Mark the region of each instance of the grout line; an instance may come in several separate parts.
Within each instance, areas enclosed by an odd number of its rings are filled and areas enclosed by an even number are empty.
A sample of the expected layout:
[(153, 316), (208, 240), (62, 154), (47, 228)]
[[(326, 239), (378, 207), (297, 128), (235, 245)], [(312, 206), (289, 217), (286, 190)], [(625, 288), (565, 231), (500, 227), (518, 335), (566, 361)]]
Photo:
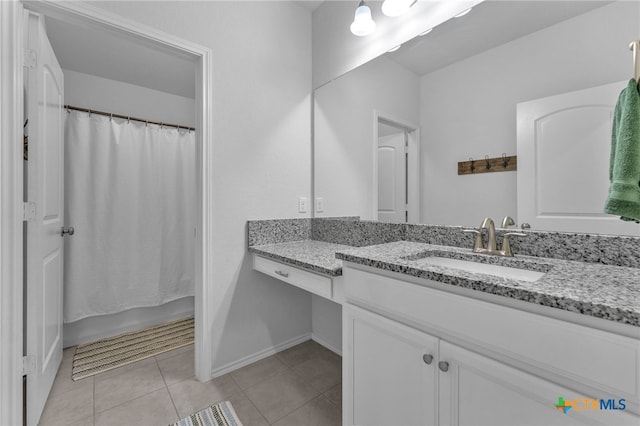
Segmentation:
[(338, 403), (334, 401), (328, 396), (327, 395), (331, 390), (338, 386), (342, 386), (342, 382), (341, 382), (337, 384), (331, 387), (331, 388), (321, 394), (329, 401), (329, 402), (339, 408), (341, 408), (341, 405), (338, 405)]
[[(241, 389), (240, 390), (240, 394), (251, 404), (264, 420), (267, 424), (271, 425), (271, 424), (266, 418), (264, 415), (258, 408), (245, 392)], [(230, 400), (231, 397), (227, 399)]]
[[(145, 393), (129, 399), (125, 401), (114, 406), (108, 408), (96, 414), (101, 414), (131, 402), (146, 396), (163, 389), (162, 387), (158, 388), (157, 388)], [(95, 404), (94, 402), (94, 406), (95, 408)]]
[[(236, 385), (241, 392), (244, 393), (244, 389), (241, 388), (241, 387), (233, 376), (232, 373), (232, 372), (228, 373), (227, 374)], [(219, 376), (222, 377), (224, 376)]]
[(95, 426), (96, 420), (96, 383), (95, 376), (92, 377), (93, 383), (93, 415), (92, 417), (93, 421), (93, 425)]
[(175, 413), (178, 420), (179, 422), (180, 418), (181, 418), (174, 400), (170, 390), (163, 372), (159, 364), (158, 359), (154, 355), (154, 360), (159, 370), (165, 386), (165, 388), (169, 396), (171, 401), (174, 408)]
[[(162, 387), (157, 387), (159, 388), (152, 389), (134, 397), (120, 403), (116, 405), (103, 410), (99, 413), (96, 414), (100, 414), (112, 409), (120, 406), (148, 395), (152, 393), (162, 389)], [(159, 368), (159, 367), (156, 360), (156, 366), (158, 369), (162, 379), (163, 379), (164, 386), (166, 387), (166, 383), (162, 374), (162, 372)], [(95, 394), (94, 396), (94, 412), (95, 410)], [(94, 381), (94, 389), (95, 387), (95, 379)], [(111, 377), (106, 378), (111, 380)], [(112, 376), (115, 377), (117, 376)]]
[(311, 402), (320, 397), (322, 397), (322, 394), (318, 394), (308, 400), (306, 400), (281, 417), (275, 420), (271, 423), (270, 424), (272, 425), (297, 411), (299, 409)]

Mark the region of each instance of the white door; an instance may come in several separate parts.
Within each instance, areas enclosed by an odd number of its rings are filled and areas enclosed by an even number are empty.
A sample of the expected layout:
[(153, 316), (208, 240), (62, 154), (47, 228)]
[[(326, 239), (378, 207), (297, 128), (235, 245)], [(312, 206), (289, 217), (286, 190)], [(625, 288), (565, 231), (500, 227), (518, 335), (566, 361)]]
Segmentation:
[(29, 141), (27, 185), (27, 202), (35, 204), (35, 217), (27, 221), (26, 322), (26, 353), (32, 367), (27, 375), (27, 424), (34, 425), (38, 422), (62, 358), (63, 251), (63, 239), (61, 235), (63, 224), (63, 184), (63, 75), (46, 35), (43, 17), (27, 11), (25, 15), (27, 68), (25, 101), (27, 110)]
[(407, 221), (407, 173), (406, 160), (407, 156), (405, 148), (406, 146), (406, 134), (404, 131), (391, 135), (379, 137), (378, 142), (378, 220), (382, 222), (403, 223)]
[(529, 223), (532, 229), (559, 231), (629, 235), (639, 235), (640, 227), (636, 224), (622, 221), (616, 216), (605, 214), (604, 208), (609, 186), (608, 176), (613, 112), (618, 97), (627, 82), (620, 82), (517, 104), (517, 148), (518, 160), (517, 183), (517, 220), (521, 223)]
[(438, 340), (432, 336), (377, 315), (347, 304), (343, 306), (344, 312), (343, 319), (345, 326), (345, 370), (349, 375), (345, 380), (345, 388), (346, 402), (343, 416), (345, 425), (433, 425), (437, 423), (436, 400), (436, 372)]
[[(621, 412), (583, 409), (584, 403), (565, 412), (557, 407), (560, 397), (567, 401), (583, 400), (587, 397), (552, 383), (444, 341), (440, 341), (440, 361), (448, 363), (443, 372), (439, 366), (439, 424), (443, 426), (450, 425), (498, 426), (527, 425), (604, 425), (637, 424), (637, 417)], [(590, 399), (600, 398), (600, 395), (592, 395)]]

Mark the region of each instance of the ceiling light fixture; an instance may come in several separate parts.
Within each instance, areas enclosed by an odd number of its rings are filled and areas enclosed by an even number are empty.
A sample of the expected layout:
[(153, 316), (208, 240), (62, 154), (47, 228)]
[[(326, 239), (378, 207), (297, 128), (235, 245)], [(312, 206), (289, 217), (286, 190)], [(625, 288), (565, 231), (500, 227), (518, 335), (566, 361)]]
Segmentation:
[(397, 51), (401, 46), (402, 45), (398, 45), (392, 48), (387, 51), (389, 53)]
[(417, 0), (385, 0), (382, 5), (382, 10), (383, 14), (390, 17), (394, 17), (402, 15), (408, 11), (415, 2)]
[(469, 8), (454, 16), (454, 18), (459, 18), (469, 13), (472, 9), (473, 8)]
[(426, 30), (419, 34), (419, 36), (423, 36), (429, 33), (434, 29), (432, 28), (430, 28)]
[(350, 27), (352, 33), (357, 36), (365, 36), (370, 34), (374, 32), (376, 27), (375, 23), (371, 17), (371, 11), (369, 7), (365, 4), (364, 0), (361, 0), (359, 5), (355, 12), (354, 20)]

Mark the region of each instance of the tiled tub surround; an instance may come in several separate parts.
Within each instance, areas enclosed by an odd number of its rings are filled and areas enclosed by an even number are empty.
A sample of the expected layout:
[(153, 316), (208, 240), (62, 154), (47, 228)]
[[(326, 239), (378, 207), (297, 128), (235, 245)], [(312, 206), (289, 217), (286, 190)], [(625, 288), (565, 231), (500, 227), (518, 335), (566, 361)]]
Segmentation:
[[(475, 254), (469, 249), (403, 241), (367, 247), (354, 248), (336, 253), (338, 259), (388, 271), (395, 272), (519, 300), (640, 327), (640, 269), (520, 255), (510, 258)], [(442, 256), (528, 269), (546, 272), (544, 276), (534, 282), (507, 279), (490, 275), (473, 273), (451, 268), (431, 265), (426, 260), (419, 260), (421, 253), (435, 251)]]

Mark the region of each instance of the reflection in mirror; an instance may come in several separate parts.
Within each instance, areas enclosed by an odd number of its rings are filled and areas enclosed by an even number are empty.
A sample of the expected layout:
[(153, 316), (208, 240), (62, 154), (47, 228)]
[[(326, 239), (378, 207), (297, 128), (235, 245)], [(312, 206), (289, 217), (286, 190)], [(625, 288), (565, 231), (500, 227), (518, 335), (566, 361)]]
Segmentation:
[[(523, 161), (518, 144), (517, 105), (525, 102), (612, 83), (628, 81), (631, 76), (631, 57), (627, 45), (640, 34), (639, 2), (551, 1), (486, 1), (476, 6), (467, 16), (446, 22), (424, 36), (407, 42), (400, 50), (379, 57), (315, 90), (314, 188), (316, 197), (324, 197), (324, 212), (315, 216), (359, 215), (362, 219), (385, 220), (378, 211), (382, 197), (378, 180), (389, 173), (378, 171), (378, 116), (413, 125), (420, 134), (415, 146), (419, 156), (416, 166), (419, 207), (408, 222), (477, 227), (485, 216), (499, 219), (509, 214), (520, 225), (517, 196), (535, 200), (536, 193), (517, 193), (520, 171), (458, 176), (457, 161), (518, 154), (518, 168)], [(569, 174), (574, 170), (605, 170), (609, 158), (579, 158), (595, 164), (571, 164), (572, 155), (561, 165)], [(564, 213), (564, 224), (576, 222), (589, 212)], [(561, 230), (563, 221), (556, 221), (555, 229), (540, 227), (536, 229)], [(556, 198), (569, 197), (581, 191), (571, 191)]]
[(374, 195), (374, 205), (377, 205), (377, 221), (393, 223), (406, 223), (411, 220), (415, 223), (419, 218), (419, 148), (419, 131), (415, 125), (404, 124), (378, 114), (377, 119), (377, 133), (374, 133), (374, 138), (377, 142), (375, 147), (374, 158), (377, 165), (373, 170), (378, 173), (374, 180), (377, 191), (377, 203)]

